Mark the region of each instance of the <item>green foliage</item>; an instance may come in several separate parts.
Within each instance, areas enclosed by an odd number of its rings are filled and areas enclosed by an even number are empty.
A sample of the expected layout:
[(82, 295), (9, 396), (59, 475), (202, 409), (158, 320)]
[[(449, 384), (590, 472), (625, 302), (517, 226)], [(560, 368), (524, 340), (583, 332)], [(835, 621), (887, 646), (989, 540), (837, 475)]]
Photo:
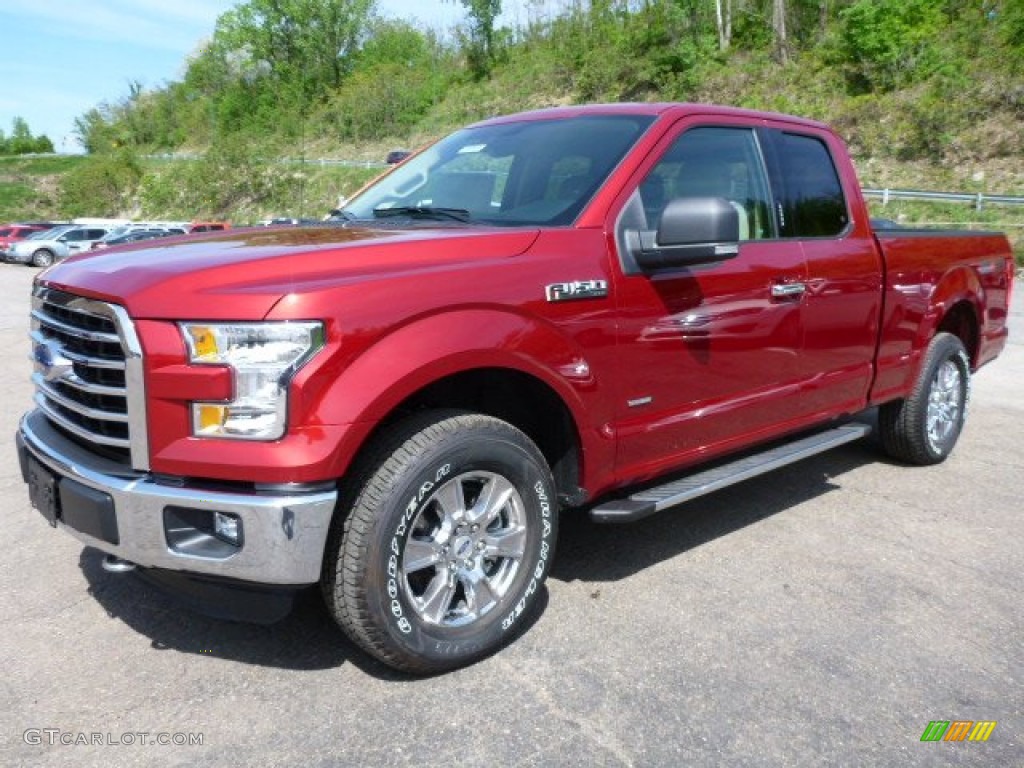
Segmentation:
[(205, 157), (198, 160), (163, 162), (145, 175), (140, 191), (140, 216), (150, 218), (190, 219), (197, 218), (224, 218), (241, 224), (275, 216), (321, 217), (337, 204), (340, 198), (349, 196), (380, 171), (376, 169), (329, 166), (323, 167), (314, 164), (270, 162), (248, 155), (237, 148), (218, 145)]
[(141, 191), (142, 207), (150, 216), (178, 211), (188, 211), (187, 217), (212, 218), (229, 218), (234, 210), (255, 204), (269, 203), (296, 195), (301, 180), (300, 176), (285, 166), (271, 164), (255, 156), (235, 141), (222, 141), (215, 144), (200, 161), (166, 166), (163, 171), (146, 177)]
[[(547, 79), (578, 101), (631, 100), (650, 98), (687, 97), (707, 70), (717, 64), (717, 44), (714, 23), (707, 10), (713, 6), (693, 0), (644, 4), (638, 8), (627, 0), (593, 0), (587, 8), (579, 4), (545, 26), (536, 26), (529, 31), (522, 54), (510, 59), (510, 68), (524, 67), (526, 59), (546, 58), (550, 61)], [(534, 79), (535, 87), (543, 88), (543, 80)]]
[(10, 137), (6, 137), (0, 129), (0, 155), (18, 155), (51, 153), (55, 150), (50, 139), (46, 135), (33, 136), (26, 121), (22, 118), (15, 116), (12, 122), (12, 131)]
[(495, 55), (495, 22), (501, 11), (501, 0), (458, 0), (468, 13), (470, 33), (467, 48), (467, 53), (470, 69), (476, 77), (482, 78), (489, 74)]
[(443, 98), (452, 79), (452, 57), (432, 38), (401, 22), (382, 22), (374, 27), (373, 34), (355, 58), (354, 70), (326, 105), (313, 119), (315, 133), (326, 138), (360, 142), (386, 136), (399, 136), (408, 132), (432, 106)]
[[(1002, 157), (1010, 169), (1024, 157), (1024, 80), (1024, 0), (578, 0), (521, 6), (528, 19), (515, 29), (496, 28), (500, 0), (454, 0), (466, 10), (466, 21), (457, 30), (434, 34), (398, 21), (383, 21), (373, 16), (373, 0), (247, 0), (219, 18), (213, 36), (188, 59), (183, 79), (148, 90), (133, 82), (120, 100), (98, 105), (78, 118), (77, 129), (88, 151), (95, 156), (186, 151), (205, 159), (144, 168), (132, 205), (147, 216), (253, 218), (321, 214), (373, 172), (275, 162), (281, 157), (382, 157), (388, 148), (418, 146), (468, 122), (521, 109), (594, 101), (651, 100), (706, 101), (801, 114), (831, 122), (850, 140), (856, 155), (900, 163), (957, 164)], [(785, 61), (779, 64), (781, 21), (786, 28)], [(1016, 193), (1012, 172), (998, 191)]]
[(55, 192), (60, 175), (68, 172), (85, 159), (78, 156), (28, 156), (0, 156), (0, 222), (50, 218), (59, 218), (59, 212)]
[(325, 90), (339, 87), (348, 71), (350, 57), (356, 52), (358, 42), (367, 27), (374, 0), (248, 0), (223, 14), (218, 20), (213, 45), (238, 64), (249, 77), (271, 79), (277, 88), (285, 88), (297, 96), (312, 100), (322, 96)]
[(888, 91), (921, 81), (934, 72), (942, 62), (938, 40), (945, 23), (944, 0), (859, 0), (842, 12), (839, 34), (839, 52), (853, 82), (866, 90)]
[(90, 216), (116, 217), (133, 208), (135, 194), (143, 175), (142, 168), (137, 157), (128, 150), (88, 158), (62, 177), (59, 192), (61, 209), (67, 217)]
[(990, 2), (985, 4), (988, 10), (988, 19), (997, 25), (1000, 36), (1005, 44), (1010, 58), (1010, 64), (1017, 73), (1024, 71), (1024, 0), (1002, 0), (1002, 2)]

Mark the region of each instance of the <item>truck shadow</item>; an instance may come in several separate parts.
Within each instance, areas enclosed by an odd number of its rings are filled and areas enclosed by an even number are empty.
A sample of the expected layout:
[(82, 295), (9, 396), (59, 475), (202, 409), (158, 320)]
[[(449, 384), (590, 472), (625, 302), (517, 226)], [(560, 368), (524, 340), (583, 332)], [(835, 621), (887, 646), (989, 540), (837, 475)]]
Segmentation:
[(663, 511), (636, 523), (619, 525), (594, 523), (586, 514), (566, 515), (561, 519), (557, 553), (550, 577), (560, 581), (605, 582), (625, 579), (651, 566), (680, 555), (802, 503), (840, 489), (833, 479), (861, 466), (883, 460), (874, 437), (853, 443)]
[[(567, 515), (562, 518), (557, 554), (551, 577), (558, 581), (603, 582), (620, 580), (801, 503), (839, 489), (833, 478), (881, 458), (873, 439), (869, 438), (704, 497), (630, 525), (598, 525), (583, 514)], [(410, 681), (418, 678), (397, 672), (369, 657), (348, 640), (330, 616), (316, 587), (297, 593), (293, 610), (282, 621), (267, 625), (243, 623), (208, 617), (188, 609), (180, 601), (136, 575), (115, 575), (102, 570), (102, 553), (86, 546), (78, 563), (92, 596), (108, 614), (150, 640), (153, 651), (175, 651), (288, 670), (327, 670), (351, 663), (370, 676), (390, 681)], [(513, 643), (543, 615), (549, 599), (548, 591), (542, 588), (535, 609), (509, 641)]]
[[(254, 624), (214, 618), (193, 611), (173, 596), (134, 574), (110, 574), (101, 567), (104, 553), (86, 546), (80, 555), (79, 566), (88, 584), (88, 591), (111, 618), (119, 620), (149, 640), (153, 650), (208, 656), (248, 664), (290, 670), (327, 670), (351, 663), (368, 675), (389, 681), (414, 681), (422, 678), (393, 670), (366, 654), (347, 639), (328, 612), (318, 588), (311, 587), (297, 593), (292, 611), (282, 620), (272, 624)], [(506, 645), (516, 642), (542, 615), (549, 599), (545, 587), (540, 592), (533, 611), (521, 621), (521, 625)]]
[(278, 623), (268, 625), (244, 623), (212, 618), (189, 610), (172, 596), (134, 574), (110, 574), (102, 569), (103, 552), (86, 547), (80, 555), (79, 566), (89, 586), (89, 592), (111, 618), (117, 619), (151, 640), (151, 647), (157, 651), (172, 651), (228, 659), (256, 665), (299, 670), (327, 669), (337, 667), (348, 661), (367, 666), (367, 671), (376, 674), (384, 673), (387, 668), (371, 669), (377, 665), (349, 643), (328, 614), (317, 591), (312, 588), (298, 593), (291, 613)]

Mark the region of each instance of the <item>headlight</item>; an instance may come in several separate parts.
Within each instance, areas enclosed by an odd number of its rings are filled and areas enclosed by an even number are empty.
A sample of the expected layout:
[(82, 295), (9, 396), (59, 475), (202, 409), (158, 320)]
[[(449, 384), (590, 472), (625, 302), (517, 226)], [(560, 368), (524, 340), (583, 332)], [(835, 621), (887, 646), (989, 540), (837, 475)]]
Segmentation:
[(292, 377), (324, 344), (324, 324), (317, 322), (296, 322), (292, 323), (179, 323), (188, 350), (190, 363), (201, 365), (227, 365), (233, 370), (234, 398), (226, 403), (197, 402), (191, 403), (192, 431), (195, 436), (255, 440), (273, 440), (283, 436), (286, 427), (288, 386)]

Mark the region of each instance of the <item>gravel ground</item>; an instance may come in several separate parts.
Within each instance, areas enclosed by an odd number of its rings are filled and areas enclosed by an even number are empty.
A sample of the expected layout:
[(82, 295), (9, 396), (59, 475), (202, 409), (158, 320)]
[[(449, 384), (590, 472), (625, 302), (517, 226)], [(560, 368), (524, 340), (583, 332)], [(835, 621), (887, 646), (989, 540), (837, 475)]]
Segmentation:
[[(1024, 533), (1020, 484), (1024, 477), (1024, 323), (1019, 285), (1011, 347), (976, 377), (969, 423), (954, 456), (939, 468), (906, 468), (883, 460), (872, 441), (854, 444), (627, 527), (601, 527), (579, 518), (564, 520), (555, 569), (534, 626), (510, 648), (470, 668), (430, 679), (405, 679), (368, 659), (345, 640), (311, 591), (279, 625), (255, 626), (213, 620), (184, 611), (137, 577), (106, 574), (97, 552), (52, 529), (31, 509), (18, 470), (12, 435), (30, 400), (26, 331), (31, 268), (0, 265), (0, 337), (12, 353), (0, 376), (0, 425), (9, 437), (0, 482), (8, 544), (0, 560), (0, 764), (35, 766), (444, 766), (765, 766), (1024, 765)], [(997, 721), (986, 743), (921, 743), (921, 735), (931, 720)], [(159, 734), (197, 736), (202, 744), (153, 744)]]

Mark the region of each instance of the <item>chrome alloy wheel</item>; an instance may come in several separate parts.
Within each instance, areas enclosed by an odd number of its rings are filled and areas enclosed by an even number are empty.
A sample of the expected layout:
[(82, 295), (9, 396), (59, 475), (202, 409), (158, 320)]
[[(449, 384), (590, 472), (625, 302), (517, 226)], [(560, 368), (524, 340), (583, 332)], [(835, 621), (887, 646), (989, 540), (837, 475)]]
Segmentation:
[(508, 592), (524, 558), (527, 540), (526, 517), (522, 498), (512, 483), (501, 475), (483, 471), (471, 471), (457, 476), (438, 487), (424, 503), (412, 523), (410, 535), (405, 544), (402, 561), (402, 582), (413, 609), (426, 622), (448, 628), (469, 625), (495, 608)]
[(947, 441), (958, 425), (962, 406), (962, 377), (960, 369), (952, 359), (947, 359), (936, 369), (929, 391), (926, 420), (927, 438), (931, 448), (936, 451), (941, 451)]

